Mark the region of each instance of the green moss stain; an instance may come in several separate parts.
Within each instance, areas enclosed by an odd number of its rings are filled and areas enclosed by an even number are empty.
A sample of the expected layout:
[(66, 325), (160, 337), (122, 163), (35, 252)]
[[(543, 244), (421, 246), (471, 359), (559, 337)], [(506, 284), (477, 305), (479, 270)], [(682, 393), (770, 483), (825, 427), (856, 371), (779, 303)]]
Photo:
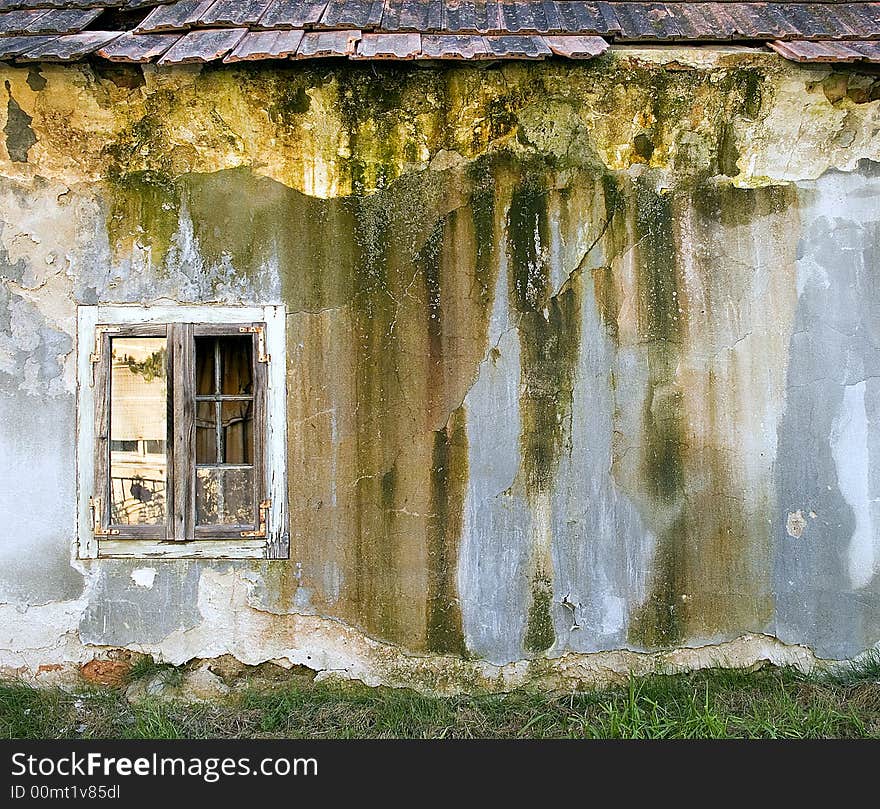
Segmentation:
[(429, 651), (462, 655), (466, 653), (462, 624), (462, 619), (456, 584), (457, 563), (468, 474), (468, 450), (465, 409), (461, 407), (453, 412), (446, 427), (435, 432), (431, 476), (431, 517), (428, 524), (428, 588), (427, 611), (427, 647)]
[(692, 196), (694, 208), (702, 218), (718, 223), (726, 227), (746, 227), (762, 217), (779, 215), (796, 202), (790, 186), (767, 186), (758, 189), (738, 188), (733, 186), (708, 183), (695, 188)]
[[(526, 495), (531, 503), (550, 489), (561, 457), (570, 436), (573, 389), (580, 337), (580, 279), (575, 273), (555, 295), (551, 283), (549, 259), (550, 235), (547, 188), (536, 173), (524, 177), (512, 193), (507, 222), (510, 300), (518, 328), (521, 357), (521, 381), (520, 414), (522, 425), (520, 438)], [(535, 571), (524, 641), (526, 650), (536, 653), (551, 647), (554, 639), (552, 612), (552, 582), (548, 548), (535, 548), (533, 562)]]
[(265, 272), (280, 274), (282, 295), (291, 311), (318, 311), (347, 304), (355, 294), (355, 267), (358, 255), (356, 242), (355, 207), (351, 199), (315, 199), (243, 167), (207, 174), (187, 174), (177, 182), (188, 213), (199, 252), (208, 268), (219, 268), (228, 262), (242, 276), (254, 278)]
[(179, 188), (166, 176), (152, 171), (140, 171), (111, 178), (107, 184), (107, 194), (109, 205), (107, 224), (108, 236), (111, 249), (117, 256), (129, 255), (135, 246), (149, 250), (151, 265), (156, 268), (161, 268), (179, 226), (180, 202)]
[(297, 117), (305, 115), (309, 111), (311, 100), (305, 87), (295, 81), (275, 85), (277, 91), (267, 111), (270, 121), (280, 125), (289, 126), (297, 122)]
[[(682, 328), (682, 319), (678, 294), (678, 271), (672, 225), (671, 194), (656, 191), (646, 180), (638, 179), (634, 189), (634, 237), (637, 247), (639, 338), (645, 343), (648, 363), (648, 391), (643, 412), (642, 475), (653, 510), (663, 515), (673, 515), (683, 510), (684, 470), (683, 451), (685, 436), (681, 394), (674, 383)], [(682, 577), (688, 537), (680, 517), (663, 518), (659, 532), (650, 593), (645, 603), (630, 620), (630, 640), (649, 647), (673, 645), (681, 639), (680, 595), (685, 592)]]
[(394, 432), (394, 403), (398, 398), (398, 344), (391, 327), (395, 314), (395, 303), (389, 287), (389, 247), (391, 221), (387, 201), (380, 195), (356, 199), (356, 236), (359, 253), (355, 276), (353, 323), (357, 345), (357, 394), (356, 483), (358, 531), (356, 546), (356, 600), (361, 624), (385, 639), (399, 642), (405, 639), (406, 629), (399, 620), (396, 609), (400, 596), (396, 583), (399, 565), (396, 560), (394, 457), (388, 454), (389, 438)]
[(496, 184), (491, 161), (481, 160), (474, 163), (468, 171), (472, 184), (469, 209), (473, 224), (476, 241), (475, 268), (475, 279), (483, 309), (487, 317), (491, 311), (495, 281), (495, 256), (497, 247), (496, 220)]
[(533, 654), (538, 654), (545, 651), (551, 647), (555, 641), (555, 631), (552, 616), (553, 583), (549, 575), (540, 570), (532, 580), (531, 595), (531, 601), (528, 613), (526, 630), (523, 642), (524, 649)]
[(717, 149), (718, 157), (718, 168), (720, 173), (730, 177), (736, 177), (740, 172), (737, 162), (739, 160), (740, 154), (736, 145), (735, 134), (733, 128), (730, 124), (726, 124), (720, 127), (718, 145)]
[(511, 303), (517, 319), (521, 353), (523, 394), (520, 401), (523, 426), (521, 440), (527, 492), (534, 493), (547, 490), (552, 482), (568, 434), (575, 369), (578, 355), (580, 330), (579, 323), (580, 299), (577, 282), (566, 283), (556, 296), (551, 287), (548, 255), (550, 234), (547, 201), (548, 192), (535, 177), (529, 177), (513, 192), (508, 217), (508, 246), (510, 258)]
[(661, 341), (665, 343), (676, 343), (680, 341), (681, 331), (681, 318), (676, 265), (676, 248), (672, 225), (671, 193), (665, 189), (655, 190), (648, 180), (640, 178), (634, 183), (635, 209), (635, 236), (638, 247), (639, 298), (638, 302), (639, 338), (645, 341)]
[(758, 118), (764, 101), (764, 88), (767, 80), (762, 71), (755, 69), (740, 69), (732, 71), (730, 75), (741, 99), (741, 106), (740, 110), (745, 117), (754, 120)]
[(422, 144), (417, 136), (426, 123), (420, 116), (428, 118), (441, 112), (432, 108), (428, 97), (443, 96), (443, 74), (429, 69), (415, 78), (399, 65), (375, 65), (367, 69), (348, 69), (337, 74), (339, 85), (339, 107), (347, 134), (349, 150), (348, 166), (354, 194), (360, 194), (385, 189), (403, 173), (406, 164), (418, 162)]
[(437, 379), (437, 375), (442, 375), (442, 331), (441, 268), (441, 255), (445, 225), (445, 219), (439, 219), (416, 258), (416, 264), (419, 268), (424, 282), (427, 307), (427, 326), (429, 353), (430, 373), (433, 379)]
[(121, 131), (115, 140), (105, 145), (101, 153), (107, 162), (107, 177), (118, 178), (134, 173), (148, 171), (169, 177), (174, 175), (172, 155), (168, 148), (169, 136), (166, 127), (169, 116), (164, 102), (171, 102), (171, 95), (160, 94), (152, 99), (155, 109), (148, 111)]
[[(626, 199), (616, 178), (611, 173), (604, 173), (601, 178), (605, 213), (604, 237), (607, 247), (604, 254), (613, 257), (622, 253), (626, 239), (625, 227)], [(619, 334), (619, 325), (618, 321), (621, 304), (617, 284), (611, 264), (592, 270), (594, 296), (598, 312), (608, 337), (616, 342)]]

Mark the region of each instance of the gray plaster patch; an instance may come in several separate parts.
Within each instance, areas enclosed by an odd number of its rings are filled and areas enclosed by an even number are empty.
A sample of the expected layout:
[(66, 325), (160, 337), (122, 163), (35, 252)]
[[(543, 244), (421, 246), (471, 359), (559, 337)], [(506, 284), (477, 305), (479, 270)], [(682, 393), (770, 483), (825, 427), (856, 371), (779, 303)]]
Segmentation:
[(11, 160), (15, 162), (27, 162), (29, 149), (38, 141), (30, 125), (33, 119), (19, 105), (12, 96), (10, 84), (7, 80), (5, 84), (9, 97), (7, 105), (7, 122), (4, 128), (6, 139), (6, 148)]
[(71, 565), (71, 544), (75, 535), (75, 513), (72, 505), (75, 501), (74, 426), (74, 398), (70, 396), (43, 399), (37, 408), (25, 394), (10, 394), (0, 374), (0, 482), (0, 590), (3, 600), (10, 603), (35, 604), (73, 599), (82, 593), (83, 578)]
[[(73, 350), (73, 339), (71, 335), (48, 324), (40, 311), (31, 303), (19, 295), (5, 290), (0, 295), (0, 325), (6, 324), (6, 328), (0, 334), (0, 391), (21, 391), (34, 396), (57, 396), (66, 394), (63, 377), (65, 357)], [(72, 418), (68, 425), (72, 430), (73, 422)]]
[[(188, 629), (200, 624), (201, 618), (197, 604), (199, 579), (205, 563), (167, 560), (152, 563), (148, 560), (102, 560), (97, 579), (89, 595), (89, 601), (80, 625), (80, 634), (83, 642), (100, 645), (120, 645), (159, 642), (175, 631)], [(153, 566), (157, 572), (149, 588), (142, 586), (132, 574), (146, 566)]]
[[(6, 227), (6, 222), (0, 222), (0, 279), (6, 279), (18, 282), (22, 281), (27, 265), (24, 256), (19, 256), (15, 262), (11, 261), (8, 251), (2, 242), (3, 233)], [(0, 326), (4, 326), (1, 320)], [(5, 327), (8, 328), (8, 322)]]
[[(880, 257), (880, 199), (870, 180), (871, 166), (850, 175), (831, 171), (806, 188), (798, 266), (798, 307), (790, 351), (786, 410), (779, 429), (777, 476), (779, 512), (775, 528), (775, 583), (778, 637), (812, 645), (821, 656), (848, 657), (877, 642), (877, 617), (880, 613), (880, 509), (880, 446), (877, 439), (880, 390), (880, 279), (876, 273)], [(790, 512), (807, 514), (800, 539), (792, 539)]]

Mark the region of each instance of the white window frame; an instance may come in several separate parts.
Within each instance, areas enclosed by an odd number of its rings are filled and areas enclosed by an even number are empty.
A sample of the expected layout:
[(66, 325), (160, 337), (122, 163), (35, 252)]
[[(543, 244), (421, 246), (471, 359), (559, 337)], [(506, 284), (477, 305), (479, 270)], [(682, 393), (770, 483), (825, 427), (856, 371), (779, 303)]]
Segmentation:
[[(280, 305), (255, 306), (173, 305), (131, 305), (78, 306), (77, 318), (77, 448), (76, 469), (78, 508), (77, 531), (77, 557), (81, 559), (114, 558), (202, 558), (245, 559), (261, 558), (286, 559), (289, 554), (289, 531), (287, 522), (286, 417), (286, 358), (285, 307)], [(93, 495), (95, 475), (95, 391), (91, 356), (95, 349), (97, 325), (129, 325), (191, 322), (210, 324), (265, 323), (266, 352), (269, 356), (266, 408), (266, 431), (265, 456), (267, 493), (270, 500), (265, 538), (178, 541), (174, 542), (94, 536), (94, 524), (90, 499)]]

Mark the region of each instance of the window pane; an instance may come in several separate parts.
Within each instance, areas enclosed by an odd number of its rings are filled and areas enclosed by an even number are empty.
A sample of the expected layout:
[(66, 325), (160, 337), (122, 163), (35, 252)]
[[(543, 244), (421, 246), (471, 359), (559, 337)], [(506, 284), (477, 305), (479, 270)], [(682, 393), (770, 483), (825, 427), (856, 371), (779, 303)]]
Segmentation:
[(167, 458), (165, 451), (167, 404), (166, 377), (166, 338), (146, 338), (132, 337), (111, 339), (112, 364), (110, 392), (110, 482), (111, 523), (126, 525), (156, 525), (165, 523), (165, 487), (167, 476)]
[(253, 404), (251, 400), (241, 401), (225, 402), (221, 405), (222, 418), (223, 462), (230, 464), (251, 464), (253, 460)]
[(204, 525), (232, 524), (243, 525), (253, 524), (255, 515), (253, 502), (254, 480), (254, 469), (225, 469), (221, 468), (207, 469), (203, 468), (196, 471), (196, 496), (197, 524)]
[(216, 403), (212, 401), (196, 403), (196, 464), (214, 464), (218, 463), (217, 444)]
[(216, 338), (210, 337), (195, 338), (196, 358), (196, 395), (208, 395), (217, 393), (215, 377), (215, 350)]
[(252, 369), (252, 353), (253, 339), (249, 334), (240, 336), (228, 336), (219, 338), (219, 350), (221, 361), (221, 392), (225, 395), (249, 395), (253, 393)]

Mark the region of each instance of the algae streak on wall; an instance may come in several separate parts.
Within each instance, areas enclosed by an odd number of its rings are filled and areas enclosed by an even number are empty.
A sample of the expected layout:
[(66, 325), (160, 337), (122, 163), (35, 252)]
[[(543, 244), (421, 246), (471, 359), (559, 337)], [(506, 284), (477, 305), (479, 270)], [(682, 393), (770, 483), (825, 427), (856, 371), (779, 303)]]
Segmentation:
[[(592, 61), (427, 68), (337, 65), (210, 67), (7, 66), (0, 244), (0, 443), (3, 447), (1, 626), (4, 665), (34, 671), (42, 664), (83, 661), (121, 645), (180, 661), (229, 653), (250, 664), (273, 659), (379, 682), (450, 688), (586, 676), (595, 652), (666, 649), (747, 640), (680, 657), (684, 666), (765, 657), (803, 660), (784, 643), (806, 644), (821, 656), (851, 655), (880, 640), (875, 441), (880, 293), (876, 285), (880, 141), (873, 77), (791, 66), (769, 52), (631, 49)], [(288, 314), (288, 455), (292, 544), (290, 562), (71, 560), (76, 505), (74, 324), (77, 304), (152, 302), (285, 303)], [(604, 656), (602, 667), (635, 665), (640, 657)]]

